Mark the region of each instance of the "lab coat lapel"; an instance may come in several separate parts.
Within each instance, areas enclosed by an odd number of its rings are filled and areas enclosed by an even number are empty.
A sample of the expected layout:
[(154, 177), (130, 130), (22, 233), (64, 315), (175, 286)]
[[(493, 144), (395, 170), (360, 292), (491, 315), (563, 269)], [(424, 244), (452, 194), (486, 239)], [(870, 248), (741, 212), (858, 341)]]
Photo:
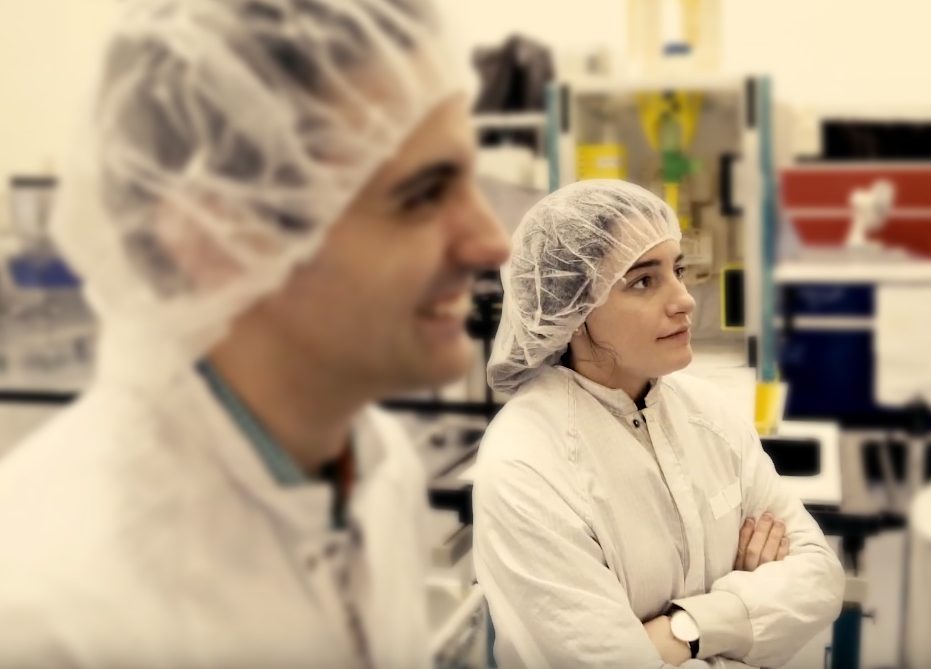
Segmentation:
[(704, 530), (698, 506), (682, 446), (692, 443), (697, 443), (691, 432), (690, 426), (671, 411), (667, 388), (660, 386), (654, 396), (654, 401), (643, 411), (656, 456), (683, 524), (689, 559), (685, 580), (686, 596), (706, 592)]

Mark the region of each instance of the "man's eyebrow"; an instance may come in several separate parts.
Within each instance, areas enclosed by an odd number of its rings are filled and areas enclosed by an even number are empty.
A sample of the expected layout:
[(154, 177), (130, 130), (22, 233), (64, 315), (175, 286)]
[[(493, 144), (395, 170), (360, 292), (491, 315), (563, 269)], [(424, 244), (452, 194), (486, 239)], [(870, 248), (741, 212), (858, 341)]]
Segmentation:
[(413, 174), (405, 178), (391, 189), (391, 196), (401, 198), (416, 191), (421, 187), (437, 180), (446, 180), (456, 177), (464, 171), (464, 166), (460, 163), (453, 160), (445, 160), (427, 165), (419, 169)]

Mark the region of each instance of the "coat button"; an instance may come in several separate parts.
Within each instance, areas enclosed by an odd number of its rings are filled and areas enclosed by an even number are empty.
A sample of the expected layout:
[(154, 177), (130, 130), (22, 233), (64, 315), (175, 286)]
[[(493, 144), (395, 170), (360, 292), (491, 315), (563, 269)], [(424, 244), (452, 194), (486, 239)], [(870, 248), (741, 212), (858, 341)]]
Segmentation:
[(633, 424), (635, 428), (639, 428), (640, 426), (640, 422), (638, 419), (634, 419), (633, 422)]

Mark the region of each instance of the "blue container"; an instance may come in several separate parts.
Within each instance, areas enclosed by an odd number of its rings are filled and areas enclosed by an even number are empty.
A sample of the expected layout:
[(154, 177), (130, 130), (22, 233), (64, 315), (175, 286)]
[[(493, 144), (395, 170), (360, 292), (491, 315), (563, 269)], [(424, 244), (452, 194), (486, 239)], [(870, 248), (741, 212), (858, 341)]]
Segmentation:
[(80, 280), (62, 259), (54, 256), (37, 257), (25, 255), (13, 256), (8, 261), (8, 269), (15, 285), (22, 289), (78, 289), (81, 284)]

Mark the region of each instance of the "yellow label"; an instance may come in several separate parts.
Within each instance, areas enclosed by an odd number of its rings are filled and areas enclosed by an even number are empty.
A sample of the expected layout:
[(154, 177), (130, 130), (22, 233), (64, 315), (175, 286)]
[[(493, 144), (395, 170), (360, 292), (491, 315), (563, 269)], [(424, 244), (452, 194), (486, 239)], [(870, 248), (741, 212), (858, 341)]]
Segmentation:
[(682, 132), (680, 149), (686, 152), (694, 137), (703, 102), (703, 97), (701, 93), (676, 91), (671, 94), (665, 92), (657, 93), (641, 93), (637, 95), (637, 103), (641, 125), (650, 146), (655, 150), (659, 150), (659, 121), (664, 114), (673, 113)]
[(782, 418), (786, 391), (784, 385), (778, 381), (772, 382), (758, 382), (756, 387), (755, 404), (755, 426), (760, 436), (772, 434), (775, 430)]
[(676, 212), (680, 227), (684, 233), (692, 229), (691, 217), (687, 213), (679, 212), (680, 204), (680, 187), (678, 183), (663, 183), (663, 191), (664, 199), (671, 208)]
[(627, 174), (627, 154), (625, 146), (618, 144), (588, 144), (578, 146), (576, 152), (576, 160), (577, 176), (579, 180), (592, 179), (625, 179)]
[(679, 183), (664, 183), (663, 188), (664, 198), (667, 204), (678, 214), (679, 204)]

